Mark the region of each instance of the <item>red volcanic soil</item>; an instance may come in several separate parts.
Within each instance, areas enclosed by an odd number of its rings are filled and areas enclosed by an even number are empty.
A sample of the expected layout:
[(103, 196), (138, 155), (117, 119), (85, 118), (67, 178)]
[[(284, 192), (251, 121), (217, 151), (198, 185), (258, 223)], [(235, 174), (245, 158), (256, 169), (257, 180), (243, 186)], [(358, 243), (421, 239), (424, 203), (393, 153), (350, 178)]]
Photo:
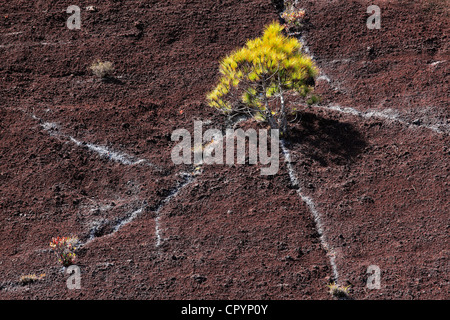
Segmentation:
[[(449, 79), (449, 13), (445, 1), (380, 1), (381, 29), (369, 30), (366, 26), (368, 1), (297, 1), (308, 13), (302, 36), (305, 51), (312, 54), (321, 73), (316, 82), (316, 92), (321, 98), (319, 105), (308, 107), (294, 94), (286, 102), (300, 109), (286, 145), (292, 159), (289, 164), (282, 161), (276, 176), (260, 176), (260, 165), (204, 165), (200, 168), (172, 164), (172, 131), (184, 127), (193, 133), (193, 120), (209, 121), (206, 127), (223, 129), (228, 125), (227, 118), (206, 106), (204, 97), (218, 79), (218, 60), (250, 39), (261, 35), (264, 25), (279, 19), (283, 1), (257, 0), (235, 1), (83, 1), (81, 30), (69, 30), (66, 26), (68, 1), (28, 1), (14, 0), (0, 6), (0, 261), (0, 299), (331, 299), (327, 286), (337, 269), (339, 285), (351, 285), (350, 296), (354, 299), (449, 299), (450, 138)], [(81, 268), (81, 290), (67, 290), (67, 277), (48, 244), (54, 236), (78, 235), (82, 243), (75, 263)], [(88, 68), (96, 58), (115, 63), (114, 79), (98, 81)], [(367, 289), (367, 268), (373, 264), (381, 268), (380, 289)], [(45, 273), (43, 280), (21, 286), (20, 275)], [(242, 127), (264, 128), (262, 124), (247, 120)], [(292, 173), (298, 178), (298, 186), (293, 186)], [(97, 7), (93, 12), (84, 9), (89, 5)]]

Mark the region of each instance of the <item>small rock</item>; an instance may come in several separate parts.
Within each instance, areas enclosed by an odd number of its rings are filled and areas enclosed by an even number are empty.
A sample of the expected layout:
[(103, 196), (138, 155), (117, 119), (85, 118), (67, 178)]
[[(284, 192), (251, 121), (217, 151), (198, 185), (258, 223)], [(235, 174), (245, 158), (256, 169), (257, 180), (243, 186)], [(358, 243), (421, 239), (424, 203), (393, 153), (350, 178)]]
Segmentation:
[(289, 255), (284, 258), (286, 262), (287, 261), (294, 261), (294, 258)]
[(195, 274), (191, 276), (192, 279), (201, 284), (202, 283), (206, 281), (207, 279), (207, 277), (197, 274)]
[(362, 196), (360, 199), (359, 198), (360, 202), (365, 203), (374, 203), (374, 201), (372, 197), (366, 195)]
[(289, 189), (293, 189), (296, 190), (300, 189), (299, 185), (297, 184), (289, 184), (288, 187)]
[(135, 20), (134, 25), (138, 30), (143, 30), (144, 26), (142, 22), (140, 21), (136, 21)]

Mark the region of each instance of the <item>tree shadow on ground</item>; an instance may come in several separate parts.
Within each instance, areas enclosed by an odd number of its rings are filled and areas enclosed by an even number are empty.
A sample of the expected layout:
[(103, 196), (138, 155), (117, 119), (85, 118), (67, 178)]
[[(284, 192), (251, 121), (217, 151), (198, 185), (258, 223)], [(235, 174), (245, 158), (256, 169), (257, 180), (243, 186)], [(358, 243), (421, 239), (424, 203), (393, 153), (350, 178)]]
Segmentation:
[(301, 118), (296, 124), (291, 126), (287, 142), (292, 145), (298, 145), (302, 153), (308, 158), (316, 161), (322, 166), (328, 166), (332, 164), (341, 165), (349, 164), (355, 161), (357, 155), (361, 153), (367, 146), (367, 144), (360, 132), (356, 130), (352, 124), (331, 119), (327, 119), (312, 113), (306, 112), (300, 114)]

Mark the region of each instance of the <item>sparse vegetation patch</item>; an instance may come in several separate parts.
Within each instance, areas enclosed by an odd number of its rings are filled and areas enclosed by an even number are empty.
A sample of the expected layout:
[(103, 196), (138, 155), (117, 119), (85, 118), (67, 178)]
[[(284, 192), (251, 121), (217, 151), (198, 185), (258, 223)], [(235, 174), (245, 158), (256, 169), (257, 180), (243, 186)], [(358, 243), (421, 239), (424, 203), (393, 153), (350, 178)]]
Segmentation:
[(29, 274), (25, 275), (22, 275), (19, 280), (19, 282), (21, 285), (25, 285), (36, 282), (37, 281), (42, 280), (45, 276), (45, 274), (41, 274), (38, 276), (35, 274)]
[(101, 79), (104, 79), (112, 77), (114, 70), (113, 63), (108, 61), (106, 61), (96, 60), (90, 67), (90, 68), (94, 75)]
[(75, 251), (77, 250), (79, 245), (79, 241), (77, 237), (56, 237), (50, 242), (50, 246), (54, 251), (58, 259), (59, 263), (66, 267), (72, 265), (76, 257)]

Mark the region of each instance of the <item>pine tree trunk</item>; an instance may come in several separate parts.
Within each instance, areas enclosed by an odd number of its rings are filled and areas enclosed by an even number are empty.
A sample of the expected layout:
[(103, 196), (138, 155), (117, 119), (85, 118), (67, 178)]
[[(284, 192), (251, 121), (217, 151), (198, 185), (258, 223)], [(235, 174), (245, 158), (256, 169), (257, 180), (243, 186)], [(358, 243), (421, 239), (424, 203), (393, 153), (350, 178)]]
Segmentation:
[(281, 132), (280, 132), (282, 137), (285, 138), (288, 136), (287, 121), (286, 115), (285, 104), (283, 93), (283, 92), (280, 85), (280, 93), (279, 97), (280, 97), (281, 108), (280, 113), (281, 113), (280, 124)]
[(265, 108), (265, 115), (271, 128), (274, 129), (279, 129), (277, 121), (274, 119), (269, 108), (268, 101), (266, 94), (266, 86), (264, 81), (262, 85), (263, 87), (263, 92)]

